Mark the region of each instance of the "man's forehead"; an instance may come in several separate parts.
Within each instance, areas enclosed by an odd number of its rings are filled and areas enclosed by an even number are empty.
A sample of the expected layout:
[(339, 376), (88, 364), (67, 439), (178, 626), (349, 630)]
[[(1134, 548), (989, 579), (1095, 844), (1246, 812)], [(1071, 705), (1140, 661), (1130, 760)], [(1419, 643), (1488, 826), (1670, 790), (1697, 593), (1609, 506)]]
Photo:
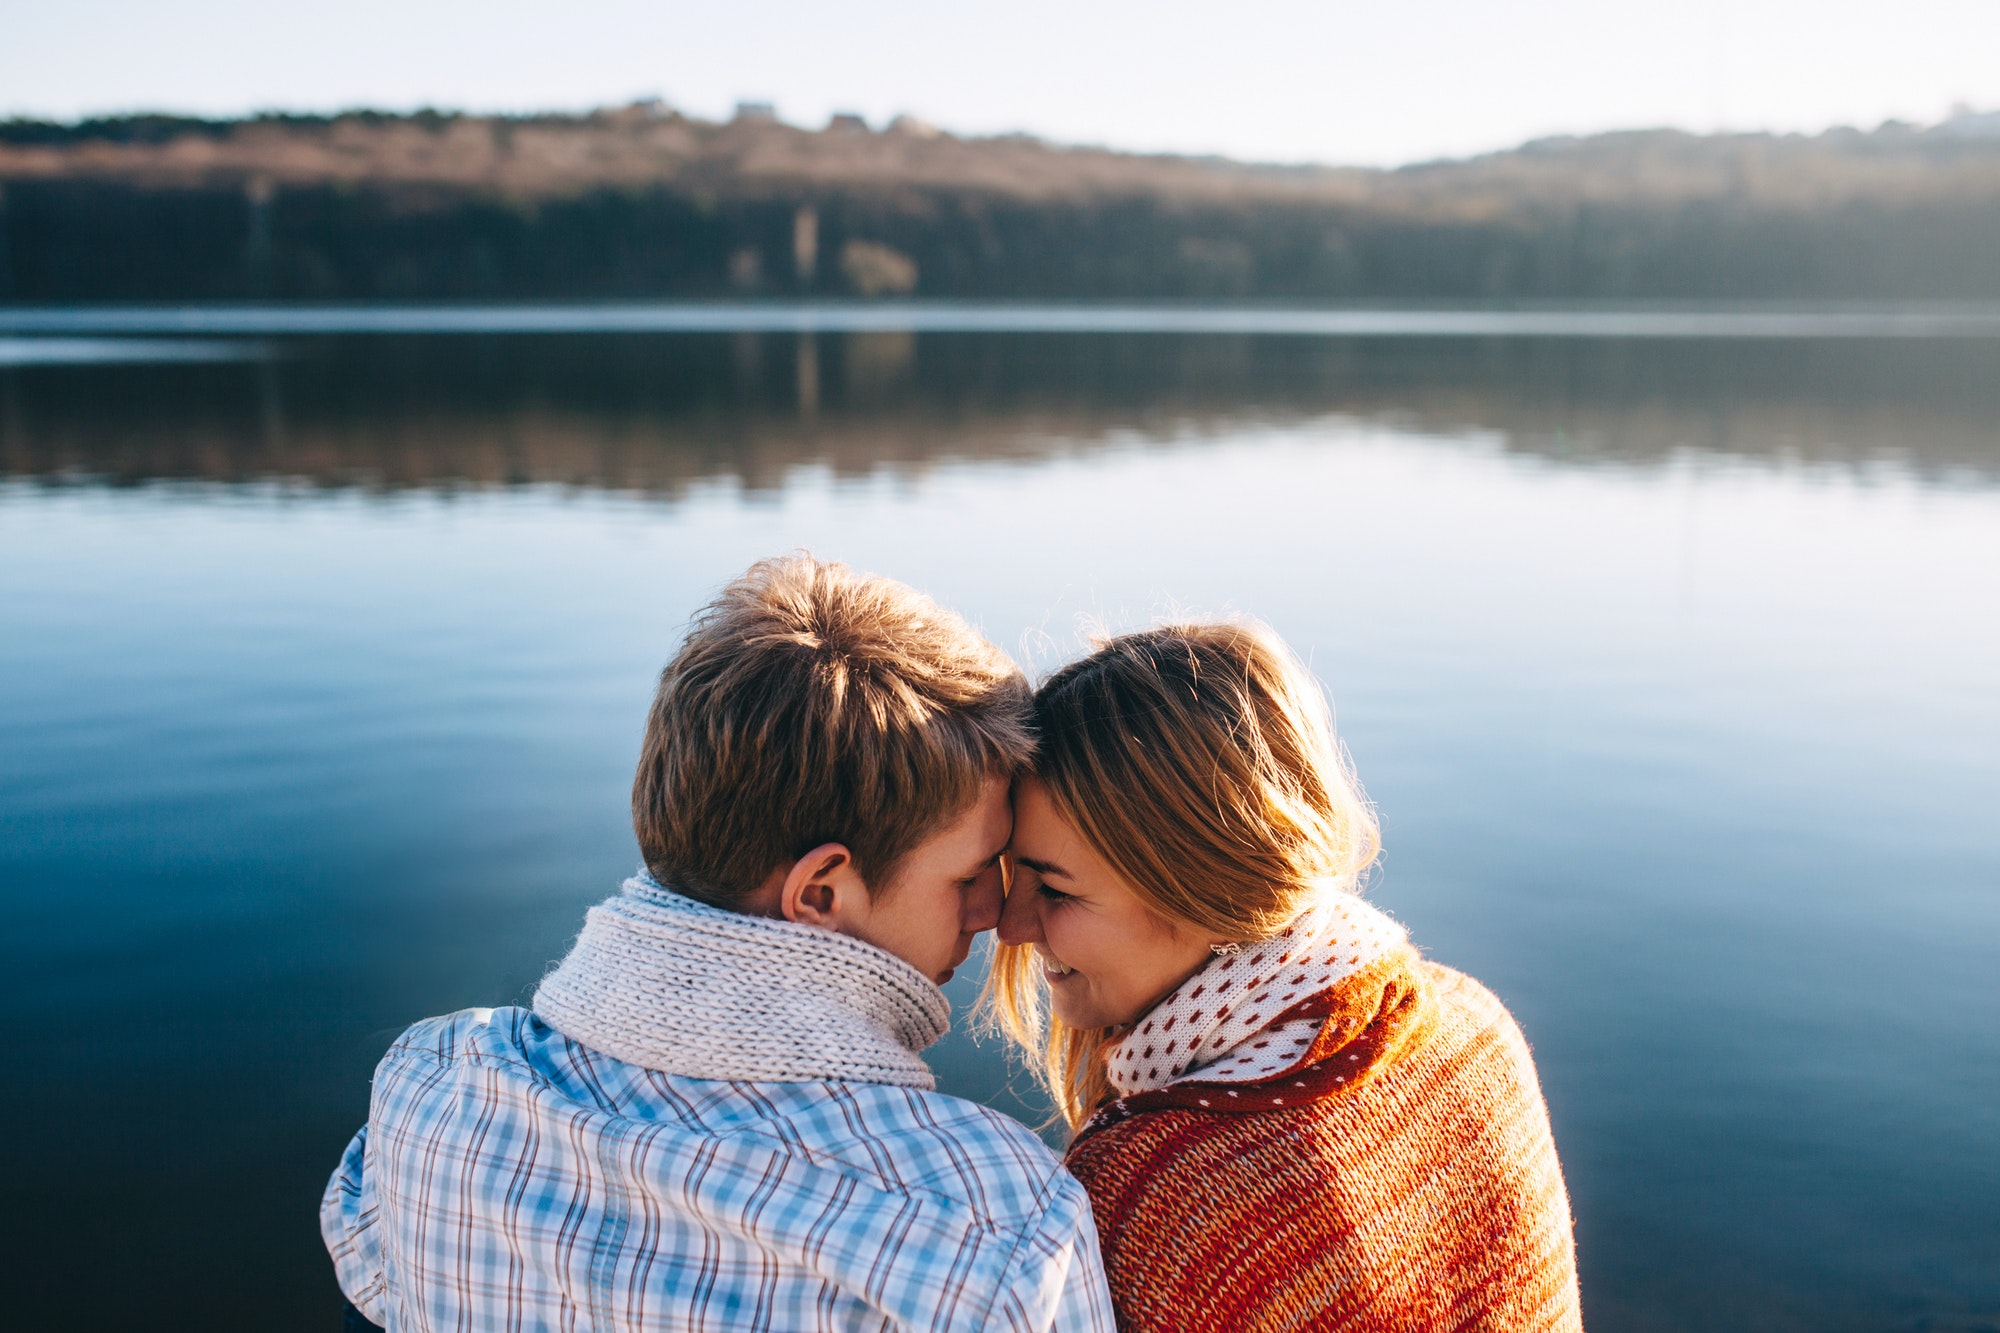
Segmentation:
[(1004, 803), (982, 824), (980, 842), (981, 861), (991, 860), (1005, 851), (1012, 840), (1016, 822), (1011, 807)]
[(1011, 829), (1014, 822), (1014, 802), (1008, 785), (998, 779), (989, 779), (974, 809), (982, 828), (994, 828)]
[(990, 785), (975, 804), (913, 849), (913, 858), (926, 861), (971, 861), (982, 865), (1005, 850), (1012, 835), (1014, 820), (1011, 804), (1005, 799), (1005, 788), (1001, 786), (999, 800), (993, 799), (993, 789)]

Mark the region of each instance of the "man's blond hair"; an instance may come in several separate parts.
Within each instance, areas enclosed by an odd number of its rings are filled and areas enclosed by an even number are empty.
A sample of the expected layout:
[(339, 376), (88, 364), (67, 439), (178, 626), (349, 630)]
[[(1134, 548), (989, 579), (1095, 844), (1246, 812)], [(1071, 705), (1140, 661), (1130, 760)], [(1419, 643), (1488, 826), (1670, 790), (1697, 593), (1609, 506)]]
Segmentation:
[(681, 649), (663, 671), (650, 714), (633, 792), (634, 826), (646, 865), (660, 882), (715, 905), (735, 908), (776, 869), (827, 842), (844, 843), (871, 892), (885, 888), (908, 852), (972, 804), (990, 774), (1011, 780), (1032, 758), (1030, 690), (1018, 666), (959, 617), (904, 584), (798, 554), (759, 562), (698, 614)]

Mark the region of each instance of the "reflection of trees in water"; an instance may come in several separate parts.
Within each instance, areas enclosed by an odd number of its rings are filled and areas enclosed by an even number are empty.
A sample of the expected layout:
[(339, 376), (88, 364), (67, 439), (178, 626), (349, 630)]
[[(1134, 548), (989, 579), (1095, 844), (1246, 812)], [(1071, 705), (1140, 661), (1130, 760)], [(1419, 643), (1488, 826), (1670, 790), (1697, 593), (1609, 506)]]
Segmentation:
[(775, 486), (802, 464), (852, 476), (952, 459), (1028, 459), (1137, 441), (1189, 440), (1249, 423), (1287, 423), (1337, 416), (1429, 433), (1497, 433), (1510, 449), (1565, 461), (1647, 461), (1690, 450), (1753, 458), (1895, 463), (1921, 475), (2000, 476), (2000, 346), (1978, 341), (1659, 342), (1338, 340), (1200, 336), (716, 335), (645, 337), (347, 339), (292, 343), (277, 361), (229, 365), (42, 367), (0, 372), (0, 473), (132, 483), (154, 479), (270, 480), (388, 488), (542, 483), (672, 494), (700, 478), (734, 478), (755, 489)]

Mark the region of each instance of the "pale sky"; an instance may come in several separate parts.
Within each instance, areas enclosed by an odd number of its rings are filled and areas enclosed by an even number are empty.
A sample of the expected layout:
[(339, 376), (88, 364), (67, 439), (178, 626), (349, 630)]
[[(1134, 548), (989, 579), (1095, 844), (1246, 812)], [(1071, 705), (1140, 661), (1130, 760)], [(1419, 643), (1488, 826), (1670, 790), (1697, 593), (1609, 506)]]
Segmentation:
[(359, 0), (306, 4), (291, 0), (0, 0), (0, 113), (59, 118), (145, 108), (195, 113), (435, 106), (476, 111), (569, 110), (659, 96), (693, 115), (725, 118), (739, 99), (771, 100), (784, 120), (816, 128), (833, 110), (855, 110), (876, 124), (905, 111), (959, 133), (1030, 132), (1056, 141), (1285, 161), (1392, 163), (1506, 147), (1534, 136), (1650, 126), (1796, 130), (1943, 118), (1955, 102), (2000, 110), (2000, 0), (1693, 0), (1639, 5), (1618, 0), (1203, 0), (1015, 0), (1005, 5), (906, 0), (709, 0), (700, 4), (594, 0)]

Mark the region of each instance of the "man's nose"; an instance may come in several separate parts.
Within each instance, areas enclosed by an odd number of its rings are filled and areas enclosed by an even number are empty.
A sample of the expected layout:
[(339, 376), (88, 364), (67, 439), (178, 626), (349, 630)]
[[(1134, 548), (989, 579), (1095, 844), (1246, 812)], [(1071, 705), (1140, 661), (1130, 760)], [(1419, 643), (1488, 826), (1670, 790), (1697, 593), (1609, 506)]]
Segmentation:
[(1002, 944), (1019, 945), (1039, 943), (1043, 940), (1035, 891), (1032, 887), (1021, 883), (1017, 880), (1008, 893), (997, 925), (997, 937)]
[(967, 896), (962, 917), (962, 928), (966, 934), (974, 934), (993, 929), (1001, 919), (1004, 899), (1003, 874), (997, 865), (981, 876)]

